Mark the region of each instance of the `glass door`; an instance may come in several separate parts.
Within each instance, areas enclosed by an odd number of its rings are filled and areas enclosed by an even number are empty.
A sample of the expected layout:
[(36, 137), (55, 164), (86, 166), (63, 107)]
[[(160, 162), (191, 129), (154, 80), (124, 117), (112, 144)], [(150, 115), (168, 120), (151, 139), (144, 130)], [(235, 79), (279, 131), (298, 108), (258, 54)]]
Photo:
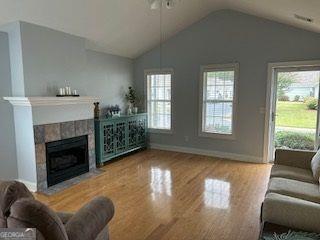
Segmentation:
[(274, 100), (272, 114), (272, 119), (273, 129), (272, 133), (273, 143), (273, 153), (276, 148), (307, 150), (314, 150), (318, 148), (318, 125), (319, 119), (318, 114), (320, 69), (286, 68), (288, 69), (276, 69), (274, 73), (275, 82), (273, 91), (274, 95)]

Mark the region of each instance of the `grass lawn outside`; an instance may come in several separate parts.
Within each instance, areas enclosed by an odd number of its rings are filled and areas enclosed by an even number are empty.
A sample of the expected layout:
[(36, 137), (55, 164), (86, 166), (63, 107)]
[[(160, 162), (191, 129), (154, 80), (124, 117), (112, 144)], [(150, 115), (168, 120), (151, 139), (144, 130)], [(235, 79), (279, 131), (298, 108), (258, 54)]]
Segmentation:
[(306, 104), (302, 102), (277, 101), (277, 106), (276, 113), (277, 111), (276, 122), (276, 127), (285, 127), (302, 128), (315, 129), (316, 127), (317, 110), (311, 110), (307, 109)]

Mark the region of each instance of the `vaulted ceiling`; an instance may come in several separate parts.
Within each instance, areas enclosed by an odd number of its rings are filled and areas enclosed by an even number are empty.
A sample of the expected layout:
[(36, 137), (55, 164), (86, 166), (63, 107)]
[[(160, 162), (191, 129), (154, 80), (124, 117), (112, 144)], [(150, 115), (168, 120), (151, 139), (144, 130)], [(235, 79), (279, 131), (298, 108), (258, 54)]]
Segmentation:
[[(87, 48), (127, 57), (134, 58), (155, 46), (159, 43), (159, 10), (151, 10), (147, 0), (0, 0), (0, 25), (10, 22), (20, 20), (45, 26), (83, 37), (87, 39)], [(173, 9), (163, 9), (162, 14), (162, 19), (163, 39), (166, 39), (209, 14), (210, 12), (221, 9), (231, 9), (247, 13), (320, 33), (320, 0), (176, 0), (177, 3)], [(314, 19), (312, 23), (299, 20), (294, 17), (295, 14)]]

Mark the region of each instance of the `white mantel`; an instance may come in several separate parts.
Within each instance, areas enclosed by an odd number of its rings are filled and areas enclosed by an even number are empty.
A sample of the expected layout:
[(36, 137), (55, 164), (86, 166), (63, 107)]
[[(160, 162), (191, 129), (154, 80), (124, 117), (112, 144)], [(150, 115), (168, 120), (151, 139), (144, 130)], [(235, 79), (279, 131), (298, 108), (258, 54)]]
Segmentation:
[(5, 100), (9, 101), (12, 105), (17, 106), (57, 106), (61, 105), (80, 104), (93, 104), (94, 102), (99, 101), (99, 98), (90, 96), (84, 96), (82, 97), (4, 97), (4, 101)]
[(93, 103), (99, 101), (98, 97), (89, 96), (77, 97), (46, 97), (37, 96), (33, 97), (4, 97), (4, 99), (10, 102), (13, 106), (15, 112), (18, 111), (26, 113), (27, 109), (31, 112), (33, 125), (37, 125), (55, 123), (61, 122), (72, 121), (83, 119), (88, 119), (93, 118), (93, 110), (94, 108)]

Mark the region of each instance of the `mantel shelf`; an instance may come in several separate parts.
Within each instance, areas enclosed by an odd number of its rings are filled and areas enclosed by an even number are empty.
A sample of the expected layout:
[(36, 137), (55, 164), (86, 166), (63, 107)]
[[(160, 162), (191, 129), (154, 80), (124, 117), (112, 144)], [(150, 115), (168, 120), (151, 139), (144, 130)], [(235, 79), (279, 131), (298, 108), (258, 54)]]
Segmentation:
[(5, 97), (2, 99), (9, 101), (12, 105), (17, 106), (53, 106), (79, 104), (92, 104), (95, 102), (99, 101), (98, 97), (87, 96), (83, 96), (81, 97)]

